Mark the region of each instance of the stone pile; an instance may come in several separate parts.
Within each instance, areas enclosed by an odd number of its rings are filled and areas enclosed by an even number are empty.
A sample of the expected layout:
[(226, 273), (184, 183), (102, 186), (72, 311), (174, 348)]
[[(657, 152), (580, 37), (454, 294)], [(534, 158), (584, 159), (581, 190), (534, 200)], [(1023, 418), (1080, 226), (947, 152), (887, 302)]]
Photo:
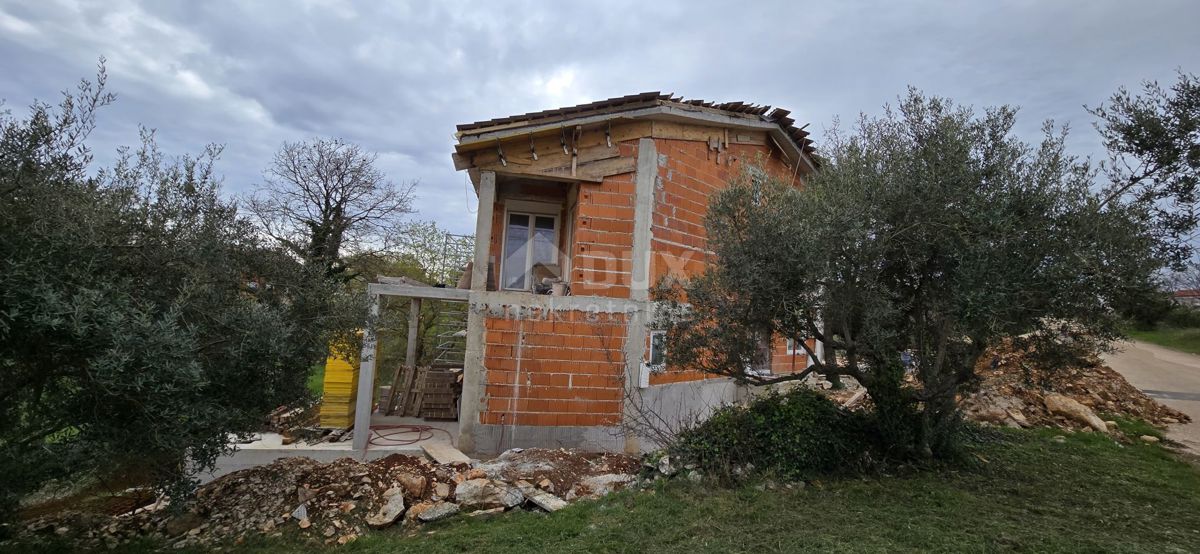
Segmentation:
[(1104, 365), (1097, 356), (1076, 365), (1051, 371), (1042, 369), (1029, 352), (1014, 349), (1009, 341), (983, 355), (975, 372), (981, 377), (977, 389), (959, 399), (965, 415), (972, 420), (998, 425), (1019, 427), (1046, 426), (1070, 430), (1089, 430), (1105, 432), (1108, 428), (1100, 414), (1111, 414), (1145, 421), (1153, 425), (1162, 426), (1190, 421), (1187, 415), (1159, 403), (1132, 385), (1114, 370)]
[(327, 544), (346, 544), (370, 530), (396, 525), (416, 526), (462, 514), (496, 513), (517, 509), (556, 511), (573, 500), (598, 497), (635, 482), (641, 463), (636, 457), (560, 449), (512, 449), (492, 461), (467, 464), (436, 464), (424, 458), (395, 454), (363, 464), (348, 457), (325, 464), (306, 458), (283, 458), (271, 464), (231, 473), (200, 487), (182, 511), (166, 509), (165, 501), (119, 516), (65, 512), (40, 518), (24, 526), (25, 535), (56, 535), (83, 548), (111, 547), (144, 536), (178, 547), (237, 543), (256, 535), (280, 537), (286, 534)]

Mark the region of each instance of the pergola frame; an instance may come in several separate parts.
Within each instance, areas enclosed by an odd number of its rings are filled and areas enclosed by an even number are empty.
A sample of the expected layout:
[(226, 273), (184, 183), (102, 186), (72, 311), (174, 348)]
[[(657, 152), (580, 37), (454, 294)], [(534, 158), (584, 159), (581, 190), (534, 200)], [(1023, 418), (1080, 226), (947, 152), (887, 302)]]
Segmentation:
[[(373, 325), (379, 316), (381, 295), (411, 298), (405, 367), (415, 367), (416, 347), (420, 308), (423, 299), (469, 302), (472, 292), (486, 290), (486, 282), (493, 206), (495, 199), (495, 173), (481, 171), (479, 187), (479, 203), (475, 245), (470, 290), (403, 284), (373, 283), (368, 285), (369, 308), (371, 321), (364, 329), (363, 346), (360, 358), (353, 437), (353, 450), (363, 451), (367, 449), (371, 433), (370, 429), (377, 363), (377, 336)], [(477, 417), (478, 403), (472, 400), (477, 399), (481, 376), (478, 372), (482, 362), (482, 333), (471, 328), (470, 316), (464, 364), (463, 401), (459, 411), (460, 431), (469, 431)]]

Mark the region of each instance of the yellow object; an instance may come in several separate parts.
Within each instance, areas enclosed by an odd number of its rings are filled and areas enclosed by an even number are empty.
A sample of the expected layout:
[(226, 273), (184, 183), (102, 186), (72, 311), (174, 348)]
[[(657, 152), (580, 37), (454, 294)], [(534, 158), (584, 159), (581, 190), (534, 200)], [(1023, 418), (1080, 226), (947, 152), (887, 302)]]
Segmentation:
[(324, 392), (320, 410), (320, 425), (324, 428), (348, 428), (352, 426), (354, 420), (359, 368), (357, 364), (331, 354), (326, 361), (323, 385)]

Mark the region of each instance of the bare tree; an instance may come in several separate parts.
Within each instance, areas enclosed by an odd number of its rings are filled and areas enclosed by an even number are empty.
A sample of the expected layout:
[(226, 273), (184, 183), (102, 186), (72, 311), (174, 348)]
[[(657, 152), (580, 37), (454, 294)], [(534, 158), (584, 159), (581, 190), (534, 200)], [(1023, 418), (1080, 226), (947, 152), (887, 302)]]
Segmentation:
[(347, 277), (343, 253), (361, 254), (386, 250), (405, 215), (412, 212), (413, 184), (398, 185), (389, 180), (375, 165), (377, 155), (363, 150), (360, 146), (337, 139), (317, 139), (298, 142), (284, 142), (265, 174), (265, 182), (247, 202), (248, 209), (258, 220), (263, 230), (308, 264), (323, 267), (328, 274)]

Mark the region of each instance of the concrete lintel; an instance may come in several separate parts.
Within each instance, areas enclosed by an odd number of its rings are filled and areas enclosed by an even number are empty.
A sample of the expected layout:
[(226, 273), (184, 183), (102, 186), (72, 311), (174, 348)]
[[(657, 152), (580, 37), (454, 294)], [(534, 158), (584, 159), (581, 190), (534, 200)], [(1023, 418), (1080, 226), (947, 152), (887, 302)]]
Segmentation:
[(468, 301), (470, 290), (451, 288), (413, 285), (378, 283), (369, 283), (368, 290), (371, 294), (415, 298), (422, 298), (455, 301)]
[(603, 313), (635, 313), (646, 309), (646, 302), (628, 299), (599, 296), (563, 296), (541, 295), (518, 291), (472, 291), (470, 302), (472, 313), (493, 311), (500, 314), (507, 308), (539, 309), (545, 311), (579, 311)]

